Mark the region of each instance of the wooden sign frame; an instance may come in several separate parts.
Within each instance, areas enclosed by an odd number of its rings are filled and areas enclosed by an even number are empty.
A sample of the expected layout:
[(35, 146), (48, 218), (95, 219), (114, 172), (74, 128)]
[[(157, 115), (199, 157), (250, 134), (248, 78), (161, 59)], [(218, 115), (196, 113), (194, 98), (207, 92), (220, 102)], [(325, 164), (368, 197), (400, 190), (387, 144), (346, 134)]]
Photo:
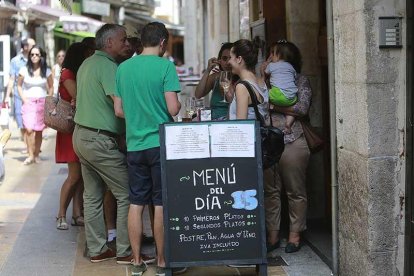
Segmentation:
[[(167, 275), (171, 275), (171, 268), (181, 267), (255, 264), (258, 275), (267, 275), (266, 240), (264, 206), (264, 197), (260, 127), (258, 122), (253, 120), (235, 120), (233, 121), (216, 121), (167, 123), (160, 126), (160, 141), (163, 199), (165, 260), (167, 269)], [(201, 157), (197, 154), (181, 159), (179, 153), (177, 159), (171, 159), (171, 150), (172, 146), (166, 145), (166, 136), (167, 128), (172, 127), (179, 132), (193, 128), (206, 127), (210, 130), (210, 126), (233, 128), (249, 126), (252, 130), (249, 142), (254, 141), (253, 150), (255, 155), (248, 157), (236, 157), (232, 156), (220, 157)], [(222, 209), (214, 211), (204, 207), (204, 199), (194, 197), (192, 193), (206, 192), (207, 187), (202, 185), (196, 187), (196, 177), (190, 177), (188, 171), (193, 170), (192, 176), (197, 175), (194, 171), (201, 170), (205, 164), (209, 168), (223, 166), (233, 163), (237, 171), (234, 175), (240, 175), (240, 182), (234, 177), (234, 185), (225, 185), (224, 179), (222, 187), (207, 188), (221, 191)], [(197, 224), (193, 220), (197, 215), (188, 215), (189, 209), (185, 206), (194, 206), (194, 198), (196, 206), (192, 214), (202, 206), (201, 216), (215, 216), (221, 218), (216, 222), (220, 225), (218, 229), (199, 231), (200, 228), (193, 229)], [(257, 190), (254, 197), (258, 200), (256, 209), (252, 209), (235, 207), (237, 200), (234, 194)], [(241, 218), (233, 229), (226, 228), (229, 223), (223, 221), (229, 210)], [(185, 238), (187, 232), (193, 239), (194, 233), (203, 238), (201, 242), (182, 242), (181, 235)], [(219, 237), (220, 243), (208, 240), (207, 234), (213, 232)], [(230, 246), (213, 251), (210, 246)], [(206, 199), (215, 197), (214, 190), (212, 194), (208, 194)], [(210, 143), (213, 136), (217, 134), (210, 132)], [(229, 200), (231, 191), (233, 202)], [(172, 139), (169, 132), (168, 142)], [(184, 170), (184, 175), (180, 174), (180, 170)], [(244, 191), (232, 191), (235, 189), (241, 189)], [(180, 208), (186, 208), (180, 211), (176, 211)], [(177, 182), (183, 180), (185, 184)], [(200, 224), (203, 228), (207, 224)], [(179, 238), (176, 231), (180, 231)], [(214, 203), (210, 202), (212, 208)], [(181, 201), (179, 205), (176, 201)], [(170, 156), (167, 161), (168, 153)]]

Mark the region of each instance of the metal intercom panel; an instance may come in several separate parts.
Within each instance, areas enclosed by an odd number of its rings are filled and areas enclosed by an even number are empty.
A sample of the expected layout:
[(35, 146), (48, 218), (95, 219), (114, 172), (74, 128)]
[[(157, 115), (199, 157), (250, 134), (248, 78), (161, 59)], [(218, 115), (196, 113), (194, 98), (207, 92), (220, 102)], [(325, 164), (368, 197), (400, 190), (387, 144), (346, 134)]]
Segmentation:
[(379, 17), (379, 48), (402, 48), (402, 17)]

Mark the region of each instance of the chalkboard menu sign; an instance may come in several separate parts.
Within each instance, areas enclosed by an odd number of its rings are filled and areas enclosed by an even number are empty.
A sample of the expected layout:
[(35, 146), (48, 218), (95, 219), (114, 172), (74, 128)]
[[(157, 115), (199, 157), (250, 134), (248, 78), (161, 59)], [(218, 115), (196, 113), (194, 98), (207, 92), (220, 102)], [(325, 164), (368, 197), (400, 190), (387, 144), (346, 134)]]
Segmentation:
[(258, 122), (252, 120), (236, 120), (236, 121), (168, 123), (160, 126), (162, 184), (163, 188), (165, 241), (165, 254), (167, 267), (235, 264), (257, 264), (260, 275), (266, 275), (266, 258), (263, 191), (263, 176), (261, 162), (260, 135)]

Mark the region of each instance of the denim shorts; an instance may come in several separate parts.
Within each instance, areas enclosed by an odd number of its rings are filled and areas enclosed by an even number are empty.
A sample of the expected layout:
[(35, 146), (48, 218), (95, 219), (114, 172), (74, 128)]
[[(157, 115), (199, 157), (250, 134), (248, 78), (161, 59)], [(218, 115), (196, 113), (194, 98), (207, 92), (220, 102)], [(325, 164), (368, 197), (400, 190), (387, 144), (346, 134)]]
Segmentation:
[(161, 166), (160, 161), (160, 147), (156, 147), (140, 151), (133, 151), (127, 153), (129, 184), (130, 191), (129, 194), (131, 204), (144, 206), (142, 205), (152, 204), (158, 206), (162, 206)]

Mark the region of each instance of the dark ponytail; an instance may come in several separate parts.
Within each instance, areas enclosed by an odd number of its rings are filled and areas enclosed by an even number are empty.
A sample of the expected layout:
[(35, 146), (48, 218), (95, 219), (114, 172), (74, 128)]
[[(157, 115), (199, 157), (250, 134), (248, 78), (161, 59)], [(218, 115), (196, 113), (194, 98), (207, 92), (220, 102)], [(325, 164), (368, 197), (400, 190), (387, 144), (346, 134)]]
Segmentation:
[(245, 63), (246, 67), (249, 71), (255, 72), (255, 67), (258, 61), (258, 50), (256, 46), (249, 40), (245, 39), (243, 39), (236, 41), (233, 45), (233, 53), (234, 53), (236, 57), (241, 56), (243, 59)]

